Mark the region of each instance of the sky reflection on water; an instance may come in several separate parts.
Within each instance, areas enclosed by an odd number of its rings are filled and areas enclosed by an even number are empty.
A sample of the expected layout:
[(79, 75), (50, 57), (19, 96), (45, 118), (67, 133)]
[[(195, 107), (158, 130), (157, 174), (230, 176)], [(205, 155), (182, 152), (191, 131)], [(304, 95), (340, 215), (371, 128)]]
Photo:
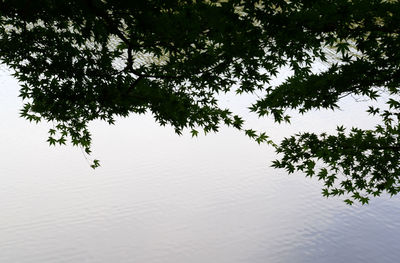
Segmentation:
[[(72, 147), (49, 147), (46, 142), (48, 124), (32, 124), (18, 117), (20, 101), (17, 97), (18, 84), (4, 73), (0, 78), (1, 127), (0, 132), (0, 201), (0, 262), (42, 263), (47, 262), (281, 262), (396, 262), (399, 257), (400, 215), (399, 198), (380, 197), (367, 206), (347, 206), (338, 198), (325, 199), (320, 195), (321, 183), (298, 174), (288, 176), (284, 172), (268, 167), (275, 156), (270, 148), (258, 145), (235, 131), (223, 129), (221, 133), (193, 139), (186, 135), (178, 137), (169, 128), (160, 128), (147, 116), (136, 116), (118, 121), (116, 127), (97, 122), (92, 125), (94, 137), (94, 157), (101, 160), (102, 166), (95, 171), (91, 170), (80, 150)], [(309, 129), (320, 130), (334, 128), (335, 122), (331, 113), (317, 112), (306, 118), (299, 118), (297, 127), (276, 127), (267, 122), (250, 120), (254, 124), (267, 129), (275, 137), (290, 134), (296, 129)], [(347, 103), (341, 121), (350, 124), (356, 119), (364, 126), (371, 125), (354, 103)]]

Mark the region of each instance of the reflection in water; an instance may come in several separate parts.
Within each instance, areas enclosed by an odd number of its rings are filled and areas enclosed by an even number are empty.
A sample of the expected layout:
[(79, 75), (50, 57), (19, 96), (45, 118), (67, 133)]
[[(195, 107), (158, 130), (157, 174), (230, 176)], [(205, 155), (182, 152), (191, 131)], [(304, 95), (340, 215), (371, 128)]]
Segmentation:
[[(320, 193), (320, 184), (301, 175), (287, 175), (282, 171), (274, 170), (268, 167), (275, 154), (268, 147), (260, 146), (232, 130), (224, 130), (219, 134), (192, 139), (188, 136), (177, 137), (170, 129), (157, 127), (149, 117), (134, 117), (120, 121), (113, 128), (101, 123), (93, 123), (94, 143), (94, 155), (102, 161), (102, 167), (95, 171), (91, 170), (80, 150), (70, 147), (50, 147), (45, 143), (48, 124), (35, 125), (18, 118), (17, 83), (3, 75), (0, 79), (0, 105), (1, 109), (0, 150), (0, 262), (40, 263), (49, 262), (279, 262), (396, 262), (400, 255), (398, 248), (400, 232), (399, 197), (374, 199), (369, 206), (348, 206), (338, 199), (324, 199)], [(329, 114), (316, 113), (313, 118), (300, 120), (301, 128), (326, 128)], [(269, 124), (259, 123), (260, 127), (266, 127), (275, 136), (294, 131), (272, 129)], [(358, 112), (353, 108), (351, 121)]]

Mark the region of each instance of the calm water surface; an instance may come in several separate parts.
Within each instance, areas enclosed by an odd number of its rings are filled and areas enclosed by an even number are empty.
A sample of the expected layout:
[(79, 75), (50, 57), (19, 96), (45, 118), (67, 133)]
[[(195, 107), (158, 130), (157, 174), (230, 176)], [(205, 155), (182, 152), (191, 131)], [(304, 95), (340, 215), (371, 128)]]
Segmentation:
[[(384, 197), (373, 200), (369, 206), (347, 206), (339, 199), (326, 199), (321, 196), (321, 184), (300, 174), (287, 176), (284, 172), (268, 168), (275, 155), (270, 148), (258, 145), (232, 130), (222, 130), (219, 134), (193, 139), (186, 135), (181, 137), (174, 135), (171, 129), (158, 127), (148, 116), (119, 120), (113, 128), (102, 123), (94, 123), (92, 128), (94, 135), (94, 156), (102, 161), (102, 167), (94, 171), (90, 169), (81, 150), (70, 147), (50, 147), (46, 144), (48, 124), (32, 124), (17, 117), (21, 103), (17, 96), (18, 84), (3, 72), (0, 78), (0, 180), (0, 262), (36, 263), (57, 262), (164, 262), (227, 262), (397, 262), (400, 257), (400, 199)], [(320, 130), (333, 128), (337, 117), (331, 114), (317, 112), (294, 123), (294, 127), (276, 127), (268, 123), (254, 120), (252, 124), (268, 130), (275, 137), (306, 129)], [(349, 101), (340, 117), (344, 124), (357, 120), (361, 126), (371, 125), (354, 103)]]

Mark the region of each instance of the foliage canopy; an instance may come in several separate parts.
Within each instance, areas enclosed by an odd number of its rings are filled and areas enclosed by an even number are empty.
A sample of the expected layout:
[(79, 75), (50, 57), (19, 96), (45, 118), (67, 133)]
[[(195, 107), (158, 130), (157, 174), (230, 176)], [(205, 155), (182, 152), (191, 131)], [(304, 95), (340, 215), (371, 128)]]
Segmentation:
[[(366, 204), (371, 196), (376, 196), (384, 192), (394, 195), (400, 191), (399, 85), (400, 75), (400, 5), (398, 1), (370, 0), (265, 0), (254, 1), (232, 0), (219, 1), (139, 0), (134, 1), (116, 0), (0, 0), (0, 60), (14, 70), (14, 74), (21, 84), (20, 96), (26, 101), (20, 115), (31, 121), (55, 121), (55, 128), (50, 130), (49, 144), (63, 144), (68, 140), (90, 152), (91, 135), (87, 128), (87, 123), (98, 118), (113, 124), (115, 116), (127, 116), (132, 113), (151, 112), (160, 125), (172, 125), (177, 133), (189, 128), (195, 136), (200, 128), (206, 132), (217, 131), (221, 125), (233, 126), (258, 142), (266, 142), (274, 146), (281, 157), (273, 163), (274, 167), (286, 169), (289, 173), (300, 171), (324, 181), (323, 194), (327, 196), (346, 195), (349, 204), (356, 200)], [(290, 122), (290, 117), (284, 111), (289, 109), (304, 113), (316, 109), (337, 109), (339, 100), (348, 95), (363, 96), (373, 101), (383, 94), (388, 97), (387, 108), (368, 108), (368, 112), (381, 118), (382, 122), (371, 130), (338, 127), (336, 134), (301, 133), (285, 139), (278, 145), (269, 140), (268, 135), (244, 128), (244, 120), (227, 109), (218, 106), (217, 95), (233, 91), (239, 94), (259, 91), (265, 94), (249, 108), (260, 116), (270, 116), (277, 122)], [(282, 67), (289, 67), (294, 73), (280, 85), (274, 86), (269, 83)], [(329, 66), (318, 72), (312, 70), (315, 62), (323, 62)], [(336, 53), (336, 60), (329, 60), (329, 52)], [(99, 166), (95, 159), (93, 167)]]

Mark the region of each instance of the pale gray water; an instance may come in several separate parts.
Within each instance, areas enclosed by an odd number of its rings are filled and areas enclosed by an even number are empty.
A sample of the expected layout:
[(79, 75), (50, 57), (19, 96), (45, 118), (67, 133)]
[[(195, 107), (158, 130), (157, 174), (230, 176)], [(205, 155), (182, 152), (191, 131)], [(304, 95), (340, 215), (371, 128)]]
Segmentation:
[[(93, 123), (94, 143), (94, 156), (102, 161), (102, 167), (95, 171), (90, 169), (80, 150), (70, 147), (49, 147), (46, 142), (48, 124), (34, 125), (18, 117), (19, 100), (17, 96), (18, 84), (4, 73), (0, 78), (0, 144), (0, 262), (36, 263), (57, 262), (146, 262), (150, 263), (203, 262), (230, 262), (398, 262), (400, 241), (400, 199), (384, 197), (373, 200), (369, 206), (347, 206), (339, 199), (326, 199), (321, 196), (319, 182), (305, 178), (301, 175), (287, 175), (282, 171), (274, 170), (268, 167), (275, 154), (269, 148), (258, 145), (235, 131), (225, 130), (218, 134), (192, 139), (188, 136), (178, 137), (169, 128), (160, 128), (148, 117), (134, 117), (119, 121), (113, 128), (101, 123)], [(298, 121), (296, 130), (334, 128), (337, 115), (316, 113)], [(350, 102), (339, 116), (343, 122), (349, 124), (356, 120), (363, 126), (371, 125), (354, 104)], [(272, 135), (290, 134), (296, 128), (287, 126), (277, 128), (267, 123), (253, 120), (253, 124), (268, 129)]]

